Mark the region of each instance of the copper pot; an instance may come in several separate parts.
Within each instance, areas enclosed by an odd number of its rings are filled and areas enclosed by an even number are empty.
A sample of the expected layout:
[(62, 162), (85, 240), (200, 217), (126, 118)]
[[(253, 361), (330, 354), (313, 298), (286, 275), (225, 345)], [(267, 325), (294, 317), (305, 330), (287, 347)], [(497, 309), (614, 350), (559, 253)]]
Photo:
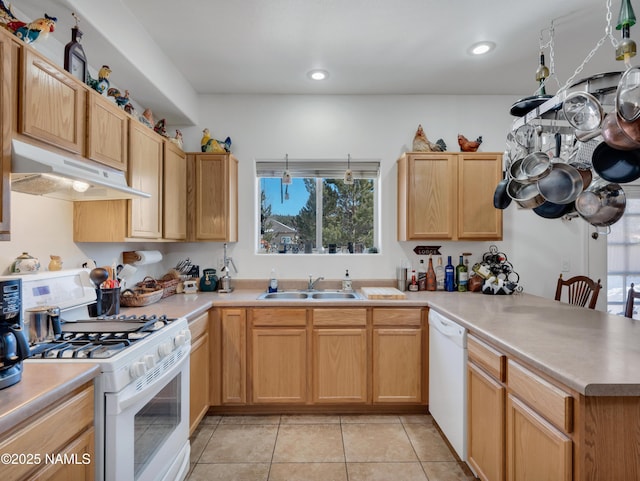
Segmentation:
[(635, 139), (640, 139), (640, 126), (634, 125), (638, 122), (625, 122), (624, 129), (621, 123), (618, 115), (615, 111), (606, 115), (602, 125), (602, 135), (605, 142), (612, 148), (620, 150), (635, 150), (640, 148), (640, 141)]

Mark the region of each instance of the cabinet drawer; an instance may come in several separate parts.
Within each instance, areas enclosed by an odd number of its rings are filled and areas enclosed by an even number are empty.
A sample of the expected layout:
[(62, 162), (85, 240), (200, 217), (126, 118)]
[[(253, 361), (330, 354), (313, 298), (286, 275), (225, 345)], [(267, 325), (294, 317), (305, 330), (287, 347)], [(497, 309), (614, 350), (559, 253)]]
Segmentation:
[(521, 399), (558, 428), (567, 433), (571, 433), (573, 428), (573, 397), (512, 360), (508, 360), (508, 388)]
[(398, 325), (407, 326), (420, 326), (421, 324), (422, 310), (418, 308), (373, 308), (373, 325), (381, 325), (394, 326)]
[(253, 326), (306, 326), (306, 309), (302, 308), (266, 308), (264, 309), (255, 309), (251, 310), (252, 316), (252, 322)]
[(469, 335), (467, 339), (468, 355), (469, 359), (484, 369), (493, 377), (501, 382), (506, 382), (506, 356), (472, 335)]
[(313, 326), (342, 326), (346, 325), (351, 326), (362, 326), (366, 325), (366, 309), (358, 308), (320, 308), (316, 309), (313, 309)]
[(189, 322), (189, 327), (191, 334), (192, 339), (192, 343), (197, 339), (208, 331), (208, 319), (209, 317), (207, 312), (198, 317), (194, 320)]
[[(94, 388), (91, 386), (81, 390), (74, 395), (57, 403), (49, 409), (38, 413), (31, 419), (36, 419), (0, 442), (0, 453), (40, 453), (43, 458), (45, 453), (53, 454), (58, 452), (80, 433), (92, 426), (94, 417)], [(33, 469), (37, 465), (23, 464), (9, 464), (2, 467), (2, 479), (21, 479), (25, 474)]]

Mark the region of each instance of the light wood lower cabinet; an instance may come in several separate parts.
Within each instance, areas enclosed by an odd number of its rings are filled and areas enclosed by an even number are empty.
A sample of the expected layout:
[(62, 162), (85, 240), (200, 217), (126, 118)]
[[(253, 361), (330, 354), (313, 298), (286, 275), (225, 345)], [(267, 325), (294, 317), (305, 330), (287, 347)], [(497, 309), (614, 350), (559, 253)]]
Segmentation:
[(366, 328), (315, 328), (313, 332), (313, 403), (365, 403), (367, 399), (367, 339)]
[(376, 328), (373, 332), (373, 401), (377, 403), (418, 403), (422, 401), (422, 330), (418, 328)]
[(220, 314), (221, 332), (221, 404), (245, 404), (247, 400), (246, 394), (247, 390), (246, 376), (247, 372), (246, 359), (246, 309), (223, 309)]
[(467, 364), (468, 380), (468, 463), (482, 481), (504, 481), (505, 469), (505, 394), (506, 390), (503, 384), (487, 374), (471, 362)]
[(304, 403), (308, 399), (306, 394), (307, 368), (306, 359), (307, 355), (306, 328), (253, 328), (251, 336), (252, 341), (251, 348), (252, 365), (251, 369), (252, 389), (252, 403)]
[[(41, 455), (41, 463), (5, 463), (2, 468), (2, 478), (9, 480), (23, 480), (27, 479), (89, 481), (95, 479), (95, 467), (94, 450), (95, 436), (93, 427), (94, 421), (94, 388), (93, 381), (76, 390), (55, 405), (35, 414), (31, 419), (4, 438), (0, 438), (0, 453), (37, 454)], [(46, 463), (45, 455), (58, 456), (65, 456), (77, 455), (77, 463)]]
[(189, 326), (192, 337), (192, 341), (190, 357), (190, 418), (189, 420), (190, 430), (191, 435), (208, 410), (210, 405), (209, 393), (210, 389), (210, 345), (208, 328), (209, 320), (209, 314), (205, 313), (190, 323)]
[(561, 432), (521, 401), (512, 395), (508, 395), (507, 402), (507, 479), (511, 481), (538, 481), (542, 480), (569, 481), (573, 480), (572, 461), (572, 440)]

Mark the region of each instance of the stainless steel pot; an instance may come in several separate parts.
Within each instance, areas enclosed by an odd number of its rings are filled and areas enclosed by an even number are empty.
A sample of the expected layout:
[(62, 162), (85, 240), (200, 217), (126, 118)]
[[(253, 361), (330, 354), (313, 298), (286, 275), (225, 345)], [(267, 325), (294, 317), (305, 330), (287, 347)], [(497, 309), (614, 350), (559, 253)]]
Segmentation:
[(42, 307), (31, 308), (26, 310), (25, 327), (29, 334), (29, 341), (31, 345), (39, 342), (47, 342), (55, 339), (61, 334), (60, 313), (59, 307), (51, 306), (40, 306)]
[(583, 182), (582, 177), (577, 169), (565, 163), (554, 163), (550, 173), (546, 176), (538, 180), (538, 188), (540, 193), (546, 200), (556, 204), (569, 204), (576, 200), (577, 196), (583, 191)]
[(519, 205), (524, 208), (534, 208), (544, 203), (545, 199), (540, 193), (538, 189), (537, 183), (523, 183), (513, 179), (510, 179), (507, 185), (507, 194)]
[(551, 172), (552, 166), (549, 156), (543, 152), (537, 151), (538, 152), (533, 152), (525, 157), (522, 161), (521, 168), (522, 173), (526, 178), (528, 182), (535, 182), (549, 174)]
[(575, 202), (576, 209), (579, 215), (592, 225), (598, 227), (608, 227), (618, 221), (624, 213), (626, 205), (626, 197), (624, 192), (618, 183), (600, 183), (595, 186), (581, 193), (577, 198)]

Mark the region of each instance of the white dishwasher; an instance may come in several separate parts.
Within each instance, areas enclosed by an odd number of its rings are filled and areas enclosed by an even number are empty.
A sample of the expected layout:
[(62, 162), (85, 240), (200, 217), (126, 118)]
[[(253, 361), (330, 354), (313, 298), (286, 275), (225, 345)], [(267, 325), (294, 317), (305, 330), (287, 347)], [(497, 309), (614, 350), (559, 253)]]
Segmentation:
[(461, 460), (467, 461), (467, 373), (466, 369), (467, 357), (467, 330), (439, 313), (431, 309), (429, 313), (429, 411), (436, 422)]

